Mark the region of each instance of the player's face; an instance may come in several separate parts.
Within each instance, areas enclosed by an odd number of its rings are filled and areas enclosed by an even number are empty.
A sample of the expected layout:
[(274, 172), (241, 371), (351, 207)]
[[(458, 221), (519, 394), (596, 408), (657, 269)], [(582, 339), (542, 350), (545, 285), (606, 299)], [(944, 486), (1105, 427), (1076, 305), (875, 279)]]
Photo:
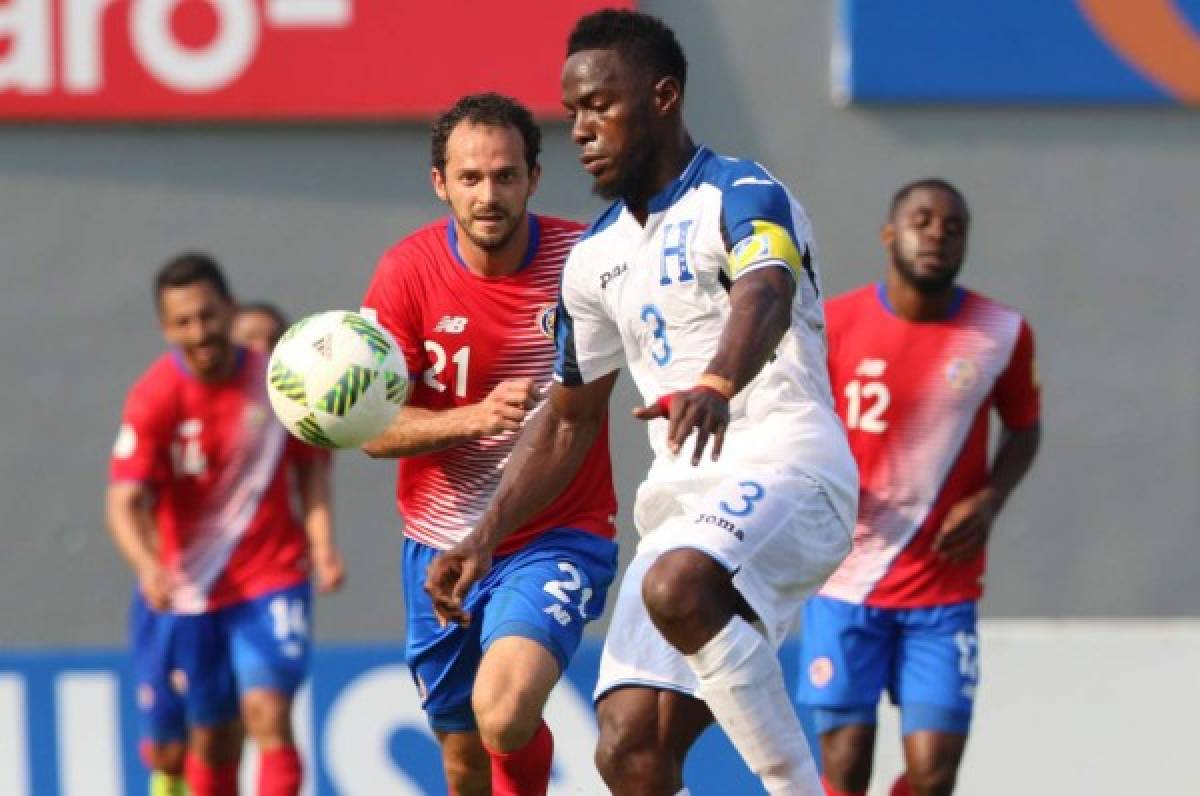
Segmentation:
[(270, 353), (284, 331), (276, 319), (268, 313), (255, 310), (247, 310), (237, 312), (230, 334), (233, 343), (261, 353)]
[(930, 187), (916, 189), (899, 204), (891, 221), (884, 226), (882, 235), (884, 244), (890, 252), (892, 264), (906, 281), (923, 294), (938, 293), (953, 285), (962, 266), (966, 251), (968, 219), (965, 209), (955, 196), (942, 189)]
[(215, 288), (206, 282), (163, 289), (159, 299), (160, 323), (167, 343), (179, 349), (191, 371), (202, 380), (218, 377), (224, 373), (233, 354), (230, 332), (234, 311), (232, 303), (221, 296)]
[(651, 165), (654, 157), (653, 128), (654, 93), (645, 75), (625, 64), (616, 50), (582, 50), (570, 56), (564, 65), (561, 80), (562, 102), (572, 117), (571, 137), (580, 149), (580, 160), (585, 170), (593, 177), (593, 192), (605, 199), (641, 197), (652, 176)]
[(517, 231), (524, 218), (528, 201), (536, 188), (540, 170), (537, 166), (531, 171), (526, 164), (523, 138), (516, 128), (471, 124), (463, 121), (452, 131), (446, 143), (446, 164), (444, 173), (435, 168), (432, 173), (433, 184), (439, 198), (448, 203), (459, 228), (474, 244), (485, 251), (495, 251), (504, 247)]

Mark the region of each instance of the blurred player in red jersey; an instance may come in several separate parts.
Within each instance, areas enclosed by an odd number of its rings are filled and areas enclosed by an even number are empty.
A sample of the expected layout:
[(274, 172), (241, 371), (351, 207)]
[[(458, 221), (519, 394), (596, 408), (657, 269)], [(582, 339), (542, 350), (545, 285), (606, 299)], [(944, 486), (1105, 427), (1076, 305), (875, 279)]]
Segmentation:
[[(155, 361), (129, 392), (112, 460), (107, 514), (111, 534), (135, 573), (148, 610), (161, 613), (135, 664), (139, 673), (170, 671), (167, 687), (181, 695), (189, 731), (185, 777), (193, 795), (236, 793), (240, 739), (239, 716), (261, 749), (259, 794), (296, 794), (303, 776), (289, 721), (292, 696), (308, 669), (310, 617), (308, 575), (310, 547), (318, 588), (325, 591), (339, 587), (344, 576), (334, 544), (327, 460), (289, 436), (274, 419), (265, 395), (265, 355), (235, 346), (229, 337), (235, 304), (217, 264), (203, 254), (183, 254), (163, 266), (155, 281), (155, 296), (163, 334), (172, 350)], [(288, 471), (295, 471), (304, 513), (303, 524), (293, 516), (288, 495)], [(150, 698), (142, 711), (152, 714), (156, 700)]]
[(230, 334), (234, 344), (269, 355), (289, 325), (286, 315), (274, 304), (266, 302), (239, 303)]
[(402, 575), (407, 616), (406, 658), (441, 748), (450, 792), (459, 796), (527, 796), (546, 793), (552, 763), (552, 737), (542, 718), (545, 701), (580, 643), (584, 623), (600, 616), (616, 566), (615, 500), (606, 432), (600, 434), (573, 484), (551, 505), (528, 519), (496, 553), (492, 572), (467, 595), (463, 622), (441, 622), (424, 587), (430, 562), (469, 533), (490, 499), (522, 425), (552, 377), (554, 312), (563, 262), (582, 225), (526, 211), (539, 180), (540, 133), (527, 109), (504, 96), (485, 94), (464, 97), (434, 123), (432, 133), (432, 185), (452, 214), (403, 239), (383, 256), (362, 304), (396, 337), (415, 381), (409, 403), (386, 434), (363, 448), (374, 457), (400, 457), (397, 496), (405, 531)]
[[(965, 745), (980, 671), (975, 609), (981, 596), (987, 543), (997, 514), (1032, 464), (1040, 439), (1040, 398), (1031, 328), (1016, 311), (955, 284), (965, 256), (970, 216), (961, 192), (943, 180), (930, 178), (907, 184), (895, 195), (881, 237), (890, 262), (884, 280), (828, 301), (829, 375), (861, 475), (861, 491), (853, 551), (806, 607), (799, 698), (812, 707), (821, 741), (825, 783), (828, 794), (864, 794), (868, 786), (874, 747), (877, 703), (885, 688), (901, 711), (907, 771), (892, 786), (892, 795), (943, 796), (952, 792)], [(998, 450), (988, 463), (988, 419), (994, 408), (1004, 426)]]

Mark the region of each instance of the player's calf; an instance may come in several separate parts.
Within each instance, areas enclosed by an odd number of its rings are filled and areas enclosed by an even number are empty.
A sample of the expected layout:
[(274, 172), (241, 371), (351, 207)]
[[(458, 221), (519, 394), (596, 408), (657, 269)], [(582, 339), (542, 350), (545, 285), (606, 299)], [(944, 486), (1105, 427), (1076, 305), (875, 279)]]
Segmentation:
[(601, 697), (597, 705), (599, 734), (595, 756), (596, 767), (614, 796), (674, 795), (683, 787), (683, 764), (688, 750), (695, 740), (712, 721), (711, 715), (703, 703), (676, 693), (646, 688), (625, 687), (610, 691)]

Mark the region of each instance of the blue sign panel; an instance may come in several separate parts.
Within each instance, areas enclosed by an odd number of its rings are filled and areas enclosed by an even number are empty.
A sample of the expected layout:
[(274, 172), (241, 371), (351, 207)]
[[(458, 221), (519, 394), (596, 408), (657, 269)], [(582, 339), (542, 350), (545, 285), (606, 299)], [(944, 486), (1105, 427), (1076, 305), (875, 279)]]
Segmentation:
[(834, 97), (841, 102), (870, 103), (907, 102), (955, 103), (1200, 104), (1200, 0), (971, 0), (909, 0), (840, 0), (833, 58)]
[[(36, 651), (0, 654), (0, 793), (7, 795), (117, 796), (146, 792), (146, 775), (138, 756), (135, 690), (125, 653), (114, 650), (92, 651)], [(294, 713), (298, 745), (305, 759), (308, 794), (386, 793), (401, 796), (445, 793), (439, 751), (420, 708), (416, 690), (398, 648), (379, 646), (330, 646), (315, 650), (313, 677), (300, 691)], [(598, 640), (585, 640), (566, 676), (549, 701), (545, 715), (555, 735), (555, 759), (551, 793), (606, 793), (592, 760), (597, 731), (590, 696), (598, 669), (600, 649)], [(693, 795), (763, 793), (718, 727), (704, 734), (688, 759), (685, 776)], [(243, 793), (252, 793), (257, 760), (249, 747), (242, 766)], [(786, 646), (782, 658), (791, 683), (795, 681), (796, 647)]]

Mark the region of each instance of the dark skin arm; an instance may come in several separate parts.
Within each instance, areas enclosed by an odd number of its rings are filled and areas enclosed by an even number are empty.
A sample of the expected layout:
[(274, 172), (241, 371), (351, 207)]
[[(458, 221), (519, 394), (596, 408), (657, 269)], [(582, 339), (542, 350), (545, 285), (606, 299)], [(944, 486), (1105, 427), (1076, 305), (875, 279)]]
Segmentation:
[(994, 521), (1008, 498), (1031, 467), (1040, 443), (1041, 434), (1040, 423), (1030, 428), (1015, 431), (1006, 429), (994, 459), (988, 485), (976, 493), (961, 500), (950, 509), (933, 544), (933, 549), (948, 561), (959, 563), (969, 560), (982, 552), (988, 541)]
[(476, 528), (458, 544), (436, 557), (427, 571), (425, 589), (432, 597), (436, 613), (441, 621), (469, 624), (471, 617), (463, 608), (463, 602), (472, 584), (484, 576), (490, 568), (494, 551), (504, 539), (549, 505), (571, 482), (603, 428), (609, 400), (619, 372), (615, 371), (586, 385), (567, 387), (556, 383), (551, 387), (545, 407), (531, 418), (522, 432), (506, 466), (496, 493)]
[[(772, 355), (791, 324), (791, 305), (795, 289), (794, 278), (783, 267), (768, 266), (750, 272), (734, 281), (730, 291), (731, 312), (719, 340), (717, 352), (704, 372), (732, 381), (736, 393), (757, 375)], [(669, 415), (660, 404), (634, 409), (635, 417), (646, 420), (662, 417), (669, 417), (668, 444), (673, 453), (678, 454), (688, 436), (696, 429), (697, 434), (692, 460), (693, 465), (699, 464), (710, 437), (713, 441), (712, 460), (718, 460), (723, 444), (725, 432), (730, 420), (728, 401), (712, 389), (694, 388), (676, 393), (671, 400)]]

